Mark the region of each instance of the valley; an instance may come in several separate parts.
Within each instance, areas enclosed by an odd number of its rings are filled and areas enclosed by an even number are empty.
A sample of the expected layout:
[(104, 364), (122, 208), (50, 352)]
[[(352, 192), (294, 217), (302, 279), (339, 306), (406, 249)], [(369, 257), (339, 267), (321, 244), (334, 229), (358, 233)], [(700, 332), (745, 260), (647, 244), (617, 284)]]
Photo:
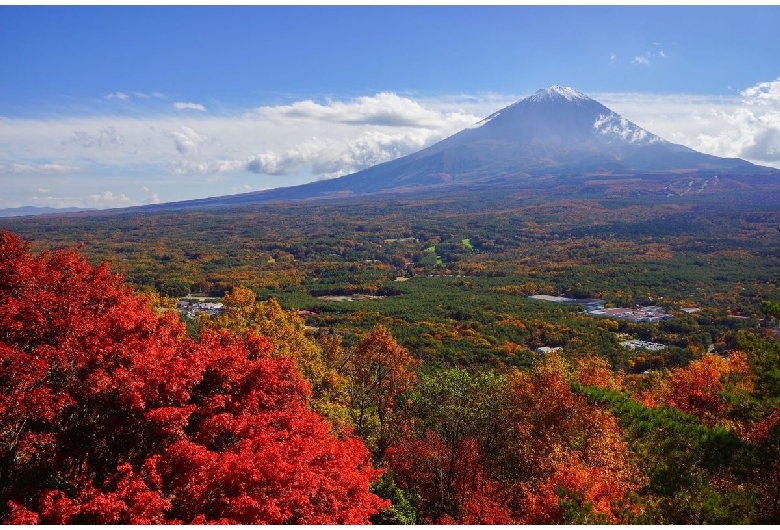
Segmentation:
[[(724, 195), (649, 198), (628, 198), (524, 200), (498, 194), (470, 192), (413, 197), (405, 194), (386, 200), (356, 199), (137, 215), (132, 213), (5, 219), (2, 226), (32, 241), (35, 249), (82, 246), (81, 251), (92, 263), (107, 262), (138, 290), (155, 290), (164, 296), (179, 297), (192, 293), (218, 297), (237, 285), (252, 288), (260, 299), (276, 298), (286, 309), (315, 312), (305, 319), (310, 326), (350, 336), (382, 323), (417, 357), (439, 366), (529, 366), (538, 346), (562, 347), (572, 354), (595, 353), (611, 360), (613, 367), (641, 373), (645, 368), (682, 365), (714, 346), (725, 353), (731, 332), (762, 326), (761, 300), (780, 301), (780, 235), (774, 195), (749, 196), (724, 202)], [(676, 318), (653, 325), (581, 315), (582, 306), (550, 304), (527, 299), (542, 294), (603, 300), (608, 308), (660, 304)], [(614, 330), (669, 344), (670, 348), (657, 358), (636, 360), (619, 345)], [(702, 311), (690, 314), (680, 310), (696, 306)]]

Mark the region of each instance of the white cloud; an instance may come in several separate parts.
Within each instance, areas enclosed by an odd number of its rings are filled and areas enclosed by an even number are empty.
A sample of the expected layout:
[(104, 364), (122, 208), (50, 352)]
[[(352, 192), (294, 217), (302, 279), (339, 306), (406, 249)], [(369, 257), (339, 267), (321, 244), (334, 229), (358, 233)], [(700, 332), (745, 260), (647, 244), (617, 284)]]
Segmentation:
[[(254, 157), (250, 157), (246, 160), (219, 160), (210, 162), (201, 160), (179, 160), (172, 164), (172, 172), (177, 175), (202, 175), (233, 172), (238, 170), (245, 169), (247, 165)], [(276, 174), (280, 175), (289, 173), (267, 173), (270, 174)], [(218, 180), (212, 179), (208, 181), (216, 181)]]
[(245, 163), (239, 160), (219, 160), (210, 164), (210, 168), (212, 172), (221, 173), (231, 172), (245, 167)]
[(82, 196), (63, 194), (59, 194), (47, 189), (39, 189), (35, 195), (26, 198), (23, 202), (15, 201), (4, 201), (0, 202), (0, 206), (5, 207), (31, 206), (61, 208), (72, 207), (90, 209), (121, 208), (140, 204), (140, 202), (131, 200), (128, 196), (123, 193), (117, 193), (109, 191)]
[(273, 152), (267, 152), (250, 157), (245, 167), (249, 171), (254, 173), (279, 176), (282, 175), (289, 175), (299, 170), (303, 164), (303, 157), (294, 148), (282, 154), (278, 154)]
[(125, 100), (129, 99), (129, 97), (126, 93), (120, 92), (116, 92), (105, 95), (104, 98), (109, 100), (114, 99)]
[(780, 160), (780, 128), (771, 128), (756, 133), (753, 137), (753, 144), (742, 149), (741, 154), (746, 157), (760, 160), (775, 161)]
[(4, 164), (0, 166), (0, 174), (48, 174), (69, 173), (81, 171), (81, 168), (77, 166), (71, 166), (59, 164)]
[(206, 112), (206, 108), (202, 104), (187, 102), (176, 102), (173, 104), (176, 109), (183, 110), (194, 110)]
[(780, 78), (773, 81), (760, 83), (741, 92), (741, 94), (749, 104), (776, 105), (780, 104)]
[[(639, 65), (650, 65), (650, 59), (657, 57), (664, 59), (668, 56), (666, 54), (663, 50), (659, 50), (658, 52), (648, 51), (641, 55), (635, 56), (631, 63)], [(662, 43), (652, 43), (656, 46), (660, 46)]]
[(254, 173), (270, 175), (290, 175), (299, 171), (304, 167), (308, 168), (314, 176), (321, 179), (332, 178), (355, 172), (368, 167), (400, 157), (423, 148), (430, 143), (431, 132), (418, 130), (398, 132), (367, 131), (358, 137), (344, 141), (329, 139), (313, 138), (300, 143), (290, 149), (280, 153), (271, 151), (251, 156), (246, 165), (247, 170)]
[[(312, 172), (314, 178), (339, 174), (409, 153), (475, 123), (498, 108), (505, 106), (520, 97), (490, 94), (482, 96), (463, 95), (441, 98), (415, 99), (388, 93), (343, 102), (335, 101), (319, 104), (310, 101), (295, 105), (261, 107), (250, 112), (225, 116), (190, 115), (186, 118), (171, 116), (92, 116), (49, 119), (14, 119), (0, 117), (0, 165), (4, 162), (31, 166), (41, 159), (57, 160), (59, 164), (103, 172), (119, 172), (147, 177), (160, 172), (170, 175), (212, 175), (251, 170), (273, 175), (289, 175), (296, 167)], [(347, 165), (333, 169), (343, 160)]]
[(186, 154), (197, 153), (199, 146), (209, 141), (209, 137), (206, 135), (200, 134), (190, 127), (186, 126), (181, 126), (179, 131), (172, 131), (167, 134), (173, 139), (177, 151), (182, 154)]
[(401, 97), (393, 93), (380, 93), (374, 96), (361, 97), (349, 102), (329, 101), (324, 105), (311, 100), (301, 101), (288, 106), (264, 107), (255, 110), (258, 114), (270, 119), (295, 119), (338, 123), (350, 125), (367, 125), (397, 127), (440, 127), (454, 121), (461, 122), (464, 128), (474, 122), (475, 116), (456, 111), (445, 115), (432, 109), (426, 108), (419, 103), (409, 98)]
[(122, 193), (116, 195), (110, 191), (106, 191), (101, 194), (97, 194), (89, 195), (86, 199), (86, 204), (90, 207), (101, 209), (123, 207), (130, 206), (134, 204), (132, 200), (124, 194)]
[(208, 162), (202, 162), (195, 161), (181, 160), (174, 163), (172, 167), (172, 172), (177, 175), (203, 175), (207, 174), (209, 170), (209, 166)]
[[(172, 172), (178, 175), (212, 175), (242, 170), (260, 175), (290, 176), (305, 172), (316, 178), (329, 178), (342, 175), (410, 153), (471, 125), (496, 108), (511, 102), (491, 95), (483, 98), (453, 98), (451, 102), (415, 100), (388, 92), (344, 102), (332, 101), (323, 104), (308, 100), (289, 105), (257, 108), (242, 118), (199, 120), (197, 133), (193, 127), (181, 127), (169, 134), (182, 158), (172, 162)], [(479, 115), (463, 108), (485, 106)], [(243, 148), (252, 144), (264, 146), (261, 150), (254, 148), (248, 153)], [(212, 130), (208, 135), (199, 132), (206, 129)], [(227, 156), (243, 152), (244, 156)]]

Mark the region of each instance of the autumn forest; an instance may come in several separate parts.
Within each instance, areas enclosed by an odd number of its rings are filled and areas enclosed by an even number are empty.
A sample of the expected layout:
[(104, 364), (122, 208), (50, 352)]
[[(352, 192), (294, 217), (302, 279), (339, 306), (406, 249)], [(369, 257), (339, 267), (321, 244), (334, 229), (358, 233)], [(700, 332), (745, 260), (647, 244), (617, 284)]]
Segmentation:
[[(634, 195), (616, 189), (584, 197), (454, 192), (160, 211), (126, 210), (0, 219), (0, 521), (13, 524), (206, 524), (582, 524), (778, 524), (780, 514), (780, 196), (735, 190), (727, 195)], [(669, 317), (652, 323), (587, 313), (579, 301), (598, 300), (606, 308), (661, 307)], [(219, 313), (188, 315), (176, 309), (180, 299), (222, 303)], [(566, 297), (570, 304), (529, 298), (535, 295)]]

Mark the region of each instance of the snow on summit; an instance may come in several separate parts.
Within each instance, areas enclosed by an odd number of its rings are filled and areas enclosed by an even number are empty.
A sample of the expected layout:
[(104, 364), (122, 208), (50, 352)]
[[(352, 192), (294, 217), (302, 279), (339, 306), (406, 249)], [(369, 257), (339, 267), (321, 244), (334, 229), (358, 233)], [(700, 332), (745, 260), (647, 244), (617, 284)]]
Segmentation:
[(544, 89), (541, 89), (530, 96), (490, 115), (469, 128), (478, 128), (483, 126), (496, 118), (505, 110), (514, 108), (518, 105), (530, 102), (532, 103), (553, 102), (562, 99), (571, 102), (582, 103), (588, 101), (593, 101), (588, 96), (571, 88), (557, 85), (552, 85)]
[(528, 101), (535, 102), (540, 102), (562, 98), (568, 101), (589, 100), (589, 97), (577, 91), (570, 87), (565, 87), (557, 85), (552, 85), (552, 86), (539, 90), (527, 98)]

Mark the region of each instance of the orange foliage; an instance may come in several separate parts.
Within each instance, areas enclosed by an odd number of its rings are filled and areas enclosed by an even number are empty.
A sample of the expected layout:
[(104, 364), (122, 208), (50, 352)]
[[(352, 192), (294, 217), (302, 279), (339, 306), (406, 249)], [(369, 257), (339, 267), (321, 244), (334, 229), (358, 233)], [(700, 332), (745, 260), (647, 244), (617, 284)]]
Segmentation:
[(523, 524), (559, 524), (565, 521), (565, 509), (560, 500), (564, 499), (575, 503), (578, 508), (587, 507), (584, 514), (580, 514), (585, 523), (607, 522), (611, 524), (616, 524), (621, 522), (615, 511), (617, 504), (630, 490), (624, 481), (615, 481), (605, 468), (584, 465), (575, 458), (568, 462), (557, 465), (553, 474), (535, 490), (528, 490), (522, 504), (525, 515)]
[[(510, 376), (510, 384), (513, 388), (516, 431), (515, 459), (522, 467), (518, 493), (526, 522), (540, 523), (563, 523), (563, 512), (556, 509), (557, 501), (553, 502), (553, 497), (559, 485), (576, 492), (579, 497), (593, 503), (595, 512), (613, 517), (609, 508), (612, 502), (622, 501), (627, 494), (640, 488), (642, 478), (613, 415), (571, 391), (571, 383), (577, 374), (581, 380), (612, 386), (616, 384), (616, 380), (608, 378), (598, 360), (582, 360), (578, 374), (572, 372), (562, 357), (551, 355), (530, 373), (516, 372)], [(583, 368), (593, 365), (596, 369), (590, 377)]]
[(675, 368), (671, 374), (669, 385), (662, 389), (660, 395), (654, 396), (655, 400), (697, 417), (706, 425), (711, 427), (721, 422), (728, 411), (728, 405), (723, 395), (727, 382), (734, 377), (745, 391), (749, 385), (749, 370), (744, 355), (736, 351), (727, 360), (717, 355), (709, 355), (682, 368)]
[(575, 371), (575, 377), (578, 382), (585, 386), (593, 386), (610, 390), (622, 390), (624, 376), (622, 372), (615, 373), (611, 370), (608, 360), (602, 357), (588, 356), (576, 360)]
[[(417, 380), (416, 371), (420, 364), (407, 350), (399, 345), (385, 327), (378, 325), (350, 350), (343, 370), (348, 378), (350, 401), (353, 422), (356, 428), (356, 432), (365, 438), (375, 439), (380, 454), (388, 444), (388, 429), (395, 411), (398, 399), (403, 393), (412, 389)], [(371, 428), (372, 418), (378, 423), (375, 428)]]

